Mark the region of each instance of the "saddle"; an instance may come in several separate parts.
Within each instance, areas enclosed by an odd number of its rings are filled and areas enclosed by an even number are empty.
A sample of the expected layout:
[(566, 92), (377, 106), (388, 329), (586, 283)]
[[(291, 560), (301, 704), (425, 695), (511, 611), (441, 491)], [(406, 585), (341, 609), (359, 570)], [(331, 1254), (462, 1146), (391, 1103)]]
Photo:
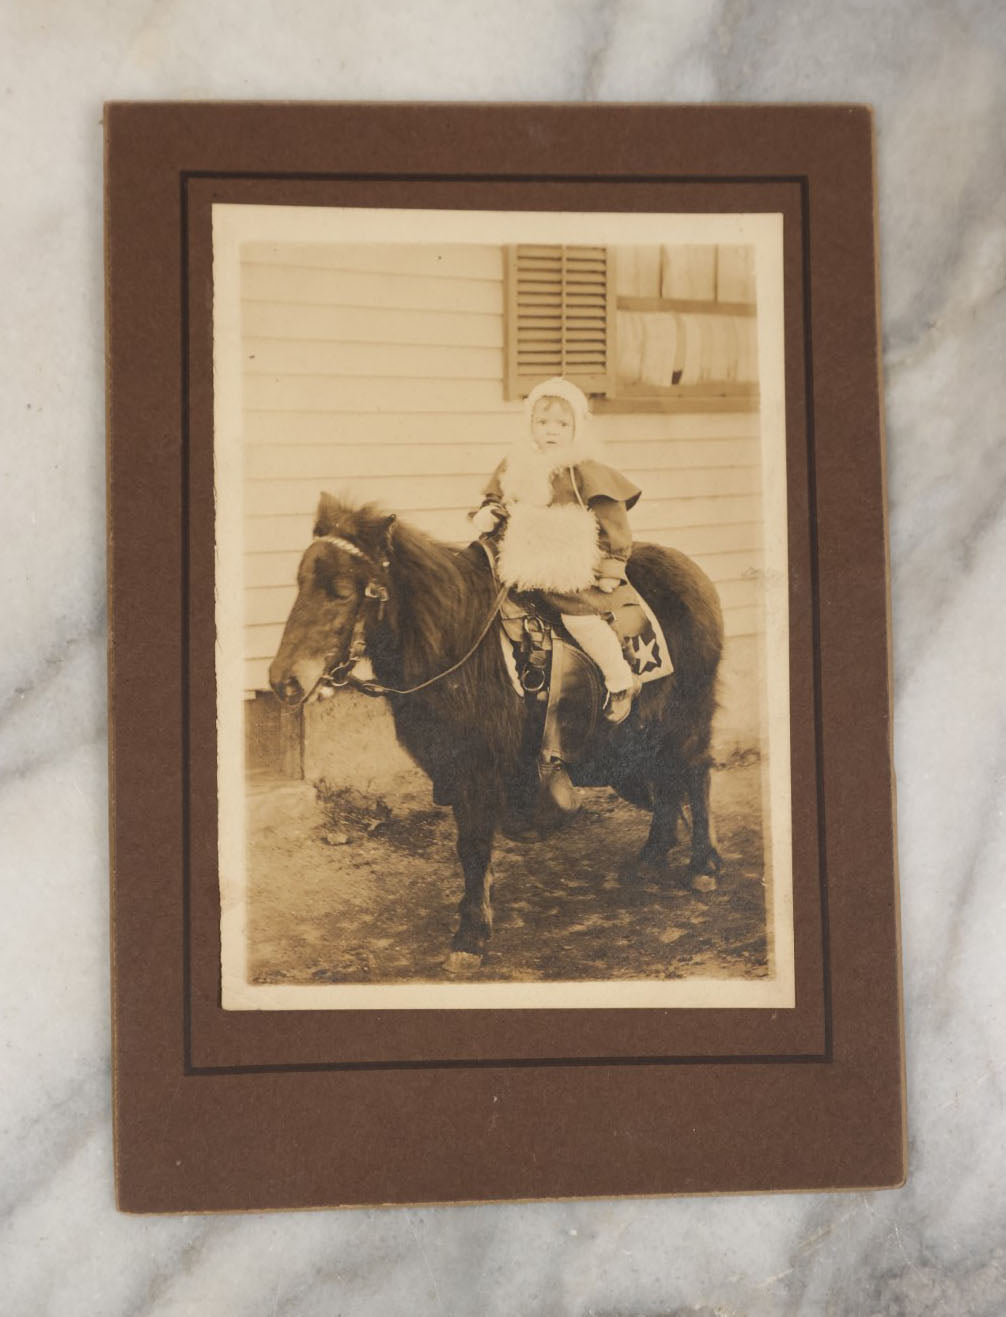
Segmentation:
[(540, 725), (541, 752), (551, 753), (569, 763), (579, 760), (597, 729), (604, 701), (604, 688), (596, 666), (561, 628), (557, 621), (550, 618), (527, 597), (510, 593), (500, 608), (501, 641), (511, 680)]
[[(568, 763), (578, 762), (597, 729), (607, 694), (598, 668), (562, 626), (560, 618), (534, 595), (509, 593), (500, 608), (500, 639), (513, 686), (530, 703), (544, 706), (544, 733), (547, 745), (561, 741), (562, 757)], [(673, 668), (659, 622), (632, 586), (631, 597), (607, 617), (619, 637), (629, 666), (642, 684), (671, 674)]]
[[(563, 766), (580, 763), (611, 728), (602, 715), (607, 694), (599, 669), (562, 626), (561, 619), (538, 594), (510, 592), (500, 607), (499, 635), (504, 657), (514, 688), (524, 698), (528, 713), (524, 763), (535, 768), (531, 780), (518, 784), (510, 802), (525, 820), (534, 815), (540, 832), (553, 825), (545, 819), (556, 814), (571, 814), (578, 808), (575, 792)], [(627, 661), (641, 683), (668, 676), (674, 670), (658, 619), (632, 586), (619, 592), (620, 603), (607, 618), (620, 638)]]

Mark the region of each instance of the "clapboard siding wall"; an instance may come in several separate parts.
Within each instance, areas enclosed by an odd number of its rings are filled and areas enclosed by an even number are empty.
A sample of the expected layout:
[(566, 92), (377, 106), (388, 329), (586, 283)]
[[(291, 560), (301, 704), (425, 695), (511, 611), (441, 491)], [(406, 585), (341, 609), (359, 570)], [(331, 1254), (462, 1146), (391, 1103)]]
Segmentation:
[[(248, 244), (242, 250), (242, 342), (244, 359), (246, 686), (249, 691), (267, 688), (267, 670), (294, 595), (295, 567), (311, 533), (313, 515), (321, 489), (377, 501), (437, 536), (458, 542), (470, 538), (466, 515), (523, 418), (521, 404), (503, 402), (503, 251), (487, 246), (298, 245)], [(637, 537), (676, 546), (695, 557), (717, 582), (725, 612), (728, 638), (754, 636), (760, 628), (757, 581), (760, 559), (760, 467), (757, 413), (606, 414), (593, 420), (609, 447), (610, 460), (643, 488), (644, 496), (631, 516)]]

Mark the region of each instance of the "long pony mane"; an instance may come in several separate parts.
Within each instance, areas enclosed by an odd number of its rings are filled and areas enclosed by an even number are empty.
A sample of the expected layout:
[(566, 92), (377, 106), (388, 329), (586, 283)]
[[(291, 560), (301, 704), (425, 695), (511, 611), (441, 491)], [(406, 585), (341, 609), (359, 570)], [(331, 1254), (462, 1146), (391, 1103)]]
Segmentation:
[[(388, 620), (393, 636), (376, 636), (377, 650), (371, 657), (394, 664), (402, 681), (422, 680), (461, 655), (477, 634), (493, 596), (492, 578), (478, 558), (457, 547), (437, 540), (371, 502), (357, 507), (331, 494), (322, 494), (314, 528), (315, 536), (333, 536), (347, 540), (378, 566), (387, 559), (389, 587)], [(398, 657), (396, 662), (389, 649), (392, 640)]]

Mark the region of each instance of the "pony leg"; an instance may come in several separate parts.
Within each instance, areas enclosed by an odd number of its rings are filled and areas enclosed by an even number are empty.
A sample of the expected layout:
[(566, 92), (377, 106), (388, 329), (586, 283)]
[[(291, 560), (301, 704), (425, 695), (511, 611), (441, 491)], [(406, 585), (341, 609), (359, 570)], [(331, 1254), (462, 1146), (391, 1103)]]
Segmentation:
[(651, 783), (653, 813), (648, 837), (639, 856), (640, 863), (648, 868), (662, 869), (666, 862), (667, 854), (677, 840), (677, 832), (685, 786), (680, 769), (680, 757), (675, 753), (665, 752), (658, 756), (657, 764)]
[(459, 926), (452, 943), (453, 951), (482, 956), (492, 932), (491, 892), (493, 876), (490, 863), (492, 847), (499, 809), (498, 793), (493, 783), (481, 775), (471, 775), (457, 783), (457, 793), (453, 805), (458, 834), (457, 851), (464, 875), (465, 891), (459, 906)]
[(722, 867), (722, 860), (716, 847), (714, 830), (710, 812), (710, 765), (707, 757), (688, 765), (686, 777), (692, 820), (692, 835), (689, 871), (692, 889), (703, 891), (711, 891), (717, 888), (717, 877)]

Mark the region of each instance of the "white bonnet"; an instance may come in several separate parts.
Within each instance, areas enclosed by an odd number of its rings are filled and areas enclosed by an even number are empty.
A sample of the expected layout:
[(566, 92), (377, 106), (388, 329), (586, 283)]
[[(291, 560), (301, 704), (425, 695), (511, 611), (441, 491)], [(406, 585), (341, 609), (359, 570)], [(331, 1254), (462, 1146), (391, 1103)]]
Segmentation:
[(528, 395), (525, 401), (525, 412), (529, 427), (534, 406), (541, 398), (560, 398), (569, 404), (573, 412), (577, 432), (581, 433), (590, 415), (588, 399), (576, 385), (561, 377), (553, 377), (536, 385)]

